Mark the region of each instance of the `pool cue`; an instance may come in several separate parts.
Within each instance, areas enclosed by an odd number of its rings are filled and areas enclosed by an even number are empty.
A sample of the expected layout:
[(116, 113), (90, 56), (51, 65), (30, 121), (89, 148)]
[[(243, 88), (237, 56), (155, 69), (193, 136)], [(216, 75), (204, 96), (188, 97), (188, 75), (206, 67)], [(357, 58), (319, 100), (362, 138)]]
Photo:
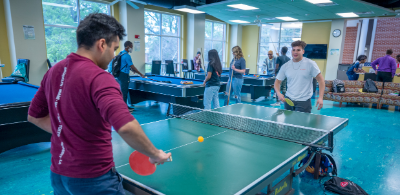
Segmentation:
[[(228, 92), (228, 96), (227, 105), (225, 106), (229, 105), (230, 98), (230, 94), (231, 88), (233, 77), (233, 70), (234, 72), (233, 68), (232, 71), (231, 76), (229, 80), (230, 82)], [(234, 65), (236, 61), (234, 61), (233, 65)]]
[[(202, 59), (203, 63), (202, 62), (200, 68), (203, 68), (204, 71), (206, 72), (204, 64), (205, 63), (204, 60), (203, 51), (201, 47), (201, 61)], [(204, 67), (202, 67), (202, 66), (203, 66)]]

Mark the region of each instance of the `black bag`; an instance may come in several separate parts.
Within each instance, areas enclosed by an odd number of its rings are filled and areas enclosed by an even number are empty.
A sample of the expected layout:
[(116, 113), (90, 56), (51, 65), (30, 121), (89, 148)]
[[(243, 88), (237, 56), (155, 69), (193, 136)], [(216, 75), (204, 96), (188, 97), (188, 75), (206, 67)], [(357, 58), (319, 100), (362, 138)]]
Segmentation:
[(344, 179), (339, 177), (332, 177), (331, 179), (327, 180), (324, 184), (324, 186), (325, 190), (342, 195), (368, 195), (361, 187), (349, 180)]
[(373, 93), (377, 93), (378, 91), (377, 86), (376, 88), (375, 82), (370, 79), (367, 79), (365, 82), (363, 89), (363, 92)]
[(345, 89), (344, 84), (340, 83), (336, 85), (336, 90), (337, 92), (335, 93), (345, 93)]
[(112, 68), (111, 72), (114, 77), (119, 77), (119, 75), (121, 71), (121, 61), (122, 55), (126, 54), (128, 53), (123, 53), (118, 55), (113, 59), (112, 64)]

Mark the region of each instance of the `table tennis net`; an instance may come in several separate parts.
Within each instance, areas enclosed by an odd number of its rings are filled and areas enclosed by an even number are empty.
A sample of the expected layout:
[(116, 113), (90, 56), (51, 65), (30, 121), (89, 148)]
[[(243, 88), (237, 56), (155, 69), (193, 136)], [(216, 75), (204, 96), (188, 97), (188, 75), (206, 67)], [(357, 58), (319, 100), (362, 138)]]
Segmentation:
[(208, 110), (201, 109), (192, 107), (174, 104), (170, 104), (168, 110), (167, 115), (171, 117), (175, 117), (220, 127), (269, 137), (283, 140), (303, 144), (311, 144), (324, 146), (325, 145), (324, 141), (329, 133), (328, 131), (282, 123), (278, 122), (254, 118)]

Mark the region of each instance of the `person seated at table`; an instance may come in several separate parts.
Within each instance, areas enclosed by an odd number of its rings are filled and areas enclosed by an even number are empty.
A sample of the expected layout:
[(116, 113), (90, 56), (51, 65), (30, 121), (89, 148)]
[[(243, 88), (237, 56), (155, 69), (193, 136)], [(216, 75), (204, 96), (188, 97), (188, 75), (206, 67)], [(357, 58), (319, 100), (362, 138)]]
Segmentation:
[[(229, 74), (229, 78), (225, 94), (225, 98), (224, 105), (228, 105), (228, 99), (229, 97), (232, 93), (233, 92), (236, 103), (240, 103), (241, 101), (241, 91), (244, 80), (243, 77), (246, 71), (246, 62), (243, 56), (244, 56), (242, 50), (239, 46), (236, 46), (232, 48), (232, 52), (234, 56), (230, 64)], [(230, 87), (228, 86), (231, 86), (231, 90), (229, 89)], [(228, 97), (228, 95), (229, 91), (230, 93)]]
[(204, 98), (203, 104), (204, 103), (205, 110), (210, 110), (212, 104), (214, 109), (219, 107), (219, 99), (218, 95), (220, 87), (220, 77), (222, 73), (222, 67), (219, 56), (217, 50), (213, 49), (208, 52), (208, 57), (209, 61), (207, 69), (207, 75), (204, 81), (203, 85), (205, 85)]
[(361, 73), (365, 73), (365, 72), (362, 68), (367, 59), (367, 56), (365, 55), (360, 55), (359, 57), (358, 55), (357, 61), (350, 67), (349, 68), (346, 73), (348, 77), (349, 80), (358, 80), (360, 72)]
[(201, 58), (201, 52), (197, 52), (197, 53), (193, 60), (194, 64), (194, 69), (199, 72), (203, 72)]
[(265, 59), (263, 63), (263, 73), (261, 74), (274, 74), (274, 68), (276, 65), (276, 58), (277, 57), (273, 56), (273, 51), (271, 50), (269, 51), (268, 52), (268, 58)]

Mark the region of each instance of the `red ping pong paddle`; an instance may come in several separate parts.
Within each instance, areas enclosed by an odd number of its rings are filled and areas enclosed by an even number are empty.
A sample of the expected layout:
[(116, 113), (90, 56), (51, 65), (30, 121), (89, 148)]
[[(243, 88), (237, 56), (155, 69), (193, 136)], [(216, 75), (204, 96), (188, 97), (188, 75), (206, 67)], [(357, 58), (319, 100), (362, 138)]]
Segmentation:
[[(156, 170), (156, 164), (152, 164), (149, 160), (149, 157), (137, 151), (133, 151), (135, 152), (132, 152), (129, 158), (129, 163), (132, 170), (139, 175), (143, 176), (147, 176), (153, 174)], [(168, 161), (172, 161), (172, 157), (171, 156), (168, 160)]]

